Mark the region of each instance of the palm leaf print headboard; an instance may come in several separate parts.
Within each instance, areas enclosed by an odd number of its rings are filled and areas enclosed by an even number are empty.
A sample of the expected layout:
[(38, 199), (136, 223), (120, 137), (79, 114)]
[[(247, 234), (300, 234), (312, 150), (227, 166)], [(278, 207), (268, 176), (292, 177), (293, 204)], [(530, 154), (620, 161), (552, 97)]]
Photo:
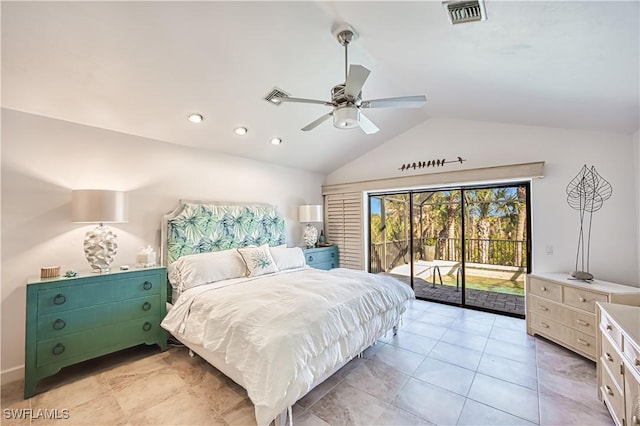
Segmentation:
[(270, 246), (280, 245), (285, 243), (284, 219), (278, 214), (275, 206), (264, 204), (222, 204), (210, 202), (180, 201), (180, 205), (172, 212), (164, 216), (161, 232), (162, 236), (161, 253), (163, 264), (168, 265), (184, 255), (217, 251), (252, 245), (258, 246), (266, 243)]

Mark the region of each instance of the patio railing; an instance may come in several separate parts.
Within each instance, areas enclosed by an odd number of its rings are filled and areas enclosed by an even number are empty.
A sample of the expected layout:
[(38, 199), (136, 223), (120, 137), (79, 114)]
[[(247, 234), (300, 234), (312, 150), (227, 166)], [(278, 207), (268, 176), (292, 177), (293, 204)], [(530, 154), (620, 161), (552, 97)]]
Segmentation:
[[(465, 246), (466, 262), (495, 265), (512, 266), (526, 268), (527, 254), (526, 240), (465, 239)], [(462, 259), (461, 240), (456, 238), (436, 239), (414, 239), (414, 260), (443, 260), (460, 262)], [(390, 241), (383, 243), (373, 243), (371, 247), (371, 272), (387, 271), (397, 266), (409, 263), (409, 249), (407, 239)], [(426, 247), (428, 242), (435, 242), (434, 259), (429, 258), (429, 251)]]

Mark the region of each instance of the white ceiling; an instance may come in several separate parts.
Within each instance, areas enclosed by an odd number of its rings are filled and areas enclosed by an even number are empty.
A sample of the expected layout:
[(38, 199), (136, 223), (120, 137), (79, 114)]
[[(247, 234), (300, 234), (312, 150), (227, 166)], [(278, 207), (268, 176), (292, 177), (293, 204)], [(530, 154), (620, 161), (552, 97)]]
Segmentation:
[[(553, 1), (485, 1), (488, 21), (452, 26), (440, 1), (272, 2), (2, 2), (2, 106), (8, 108), (178, 144), (327, 173), (426, 120), (441, 117), (614, 132), (631, 134), (639, 128), (640, 3), (636, 1)], [(382, 131), (368, 137), (360, 129), (338, 130), (328, 121), (308, 133), (299, 129), (330, 110), (323, 105), (283, 104), (277, 107), (262, 99), (275, 85), (296, 97), (329, 100), (331, 87), (344, 81), (344, 51), (330, 32), (333, 24), (344, 21), (350, 23), (361, 36), (349, 47), (349, 62), (363, 65), (373, 71), (363, 89), (363, 99), (425, 94), (429, 102), (421, 109), (366, 109), (366, 114)], [(193, 111), (205, 114), (205, 121), (198, 126), (186, 121), (186, 115)], [(238, 124), (250, 128), (243, 138), (232, 133)], [(280, 136), (285, 142), (276, 148), (268, 142), (272, 136)]]

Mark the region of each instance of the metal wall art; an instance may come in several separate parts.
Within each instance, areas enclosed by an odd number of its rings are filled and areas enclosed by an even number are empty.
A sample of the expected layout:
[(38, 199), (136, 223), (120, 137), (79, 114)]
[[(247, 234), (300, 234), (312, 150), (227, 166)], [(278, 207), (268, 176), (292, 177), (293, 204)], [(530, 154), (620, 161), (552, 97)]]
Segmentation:
[[(589, 272), (589, 262), (591, 229), (593, 212), (600, 210), (604, 202), (612, 196), (612, 188), (609, 182), (598, 174), (594, 166), (588, 168), (585, 164), (578, 174), (571, 180), (566, 189), (567, 197), (567, 201), (570, 207), (579, 211), (580, 220), (580, 224), (575, 270), (571, 275), (575, 279), (587, 281), (591, 280), (595, 277)], [(585, 216), (588, 212), (588, 233), (586, 239), (584, 238)], [(578, 270), (579, 258), (581, 270)]]
[(419, 169), (433, 167), (441, 167), (449, 163), (454, 163), (458, 162), (462, 164), (466, 160), (459, 156), (458, 156), (456, 160), (436, 159), (435, 160), (421, 161), (411, 163), (401, 164), (403, 165), (397, 169), (401, 171), (406, 171), (410, 169)]

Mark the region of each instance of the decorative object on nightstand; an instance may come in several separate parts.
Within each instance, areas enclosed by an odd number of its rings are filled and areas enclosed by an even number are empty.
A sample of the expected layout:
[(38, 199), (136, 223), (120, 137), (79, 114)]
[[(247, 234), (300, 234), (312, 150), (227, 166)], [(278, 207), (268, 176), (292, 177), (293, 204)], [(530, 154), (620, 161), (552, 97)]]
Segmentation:
[(303, 238), (306, 248), (314, 248), (318, 240), (318, 229), (311, 223), (314, 222), (318, 223), (323, 221), (323, 212), (322, 205), (303, 205), (299, 207), (299, 222), (306, 223)]
[(339, 258), (338, 247), (330, 245), (330, 246), (314, 248), (307, 248), (303, 249), (306, 264), (314, 268), (327, 270), (339, 267)]
[(99, 273), (108, 272), (117, 252), (116, 236), (105, 223), (120, 223), (127, 222), (127, 198), (125, 193), (120, 191), (100, 190), (73, 190), (72, 195), (72, 222), (77, 223), (99, 223), (98, 227), (86, 233), (84, 240), (84, 253), (93, 271)]
[(141, 248), (139, 252), (136, 255), (136, 266), (141, 268), (152, 267), (156, 266), (156, 254), (153, 248), (149, 244), (147, 247)]
[[(604, 202), (610, 198), (612, 194), (612, 188), (609, 182), (598, 174), (594, 166), (588, 168), (585, 164), (578, 174), (572, 180), (568, 185), (566, 189), (567, 197), (567, 201), (570, 207), (579, 211), (580, 219), (580, 226), (576, 259), (575, 270), (571, 275), (574, 279), (587, 281), (592, 280), (594, 277), (589, 271), (590, 242), (592, 218), (593, 212), (600, 210)], [(589, 213), (588, 230), (586, 241), (584, 235), (584, 225), (585, 213)], [(581, 270), (578, 270), (578, 260), (581, 258), (580, 266)], [(585, 257), (586, 259), (586, 269), (585, 266)]]
[(167, 289), (167, 275), (164, 267), (126, 271), (115, 271), (108, 274), (82, 274), (72, 278), (67, 270), (67, 278), (30, 280), (26, 286), (25, 376), (24, 398), (31, 397), (39, 380), (57, 373), (61, 368), (140, 344), (156, 344), (164, 351), (167, 347), (167, 335), (159, 325), (166, 313)]
[(41, 269), (41, 273), (40, 277), (44, 279), (45, 278), (49, 278), (58, 277), (60, 274), (60, 266), (51, 266), (49, 267), (42, 267)]

